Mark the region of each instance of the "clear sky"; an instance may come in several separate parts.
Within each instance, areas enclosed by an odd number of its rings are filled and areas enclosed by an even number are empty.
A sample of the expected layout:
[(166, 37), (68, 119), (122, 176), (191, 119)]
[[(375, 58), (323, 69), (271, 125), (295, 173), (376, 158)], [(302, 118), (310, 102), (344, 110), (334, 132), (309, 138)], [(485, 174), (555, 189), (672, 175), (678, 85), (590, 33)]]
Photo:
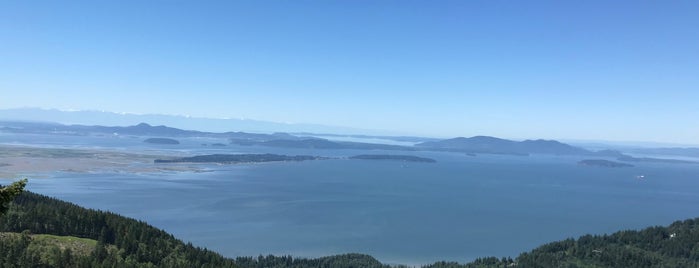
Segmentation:
[(490, 135), (511, 138), (588, 139), (652, 141), (699, 144), (699, 1), (235, 1), (118, 1), (0, 1), (0, 109), (22, 107), (98, 110), (138, 113), (183, 114), (204, 117), (237, 117), (282, 122), (310, 123), (394, 131), (407, 134), (448, 137), (457, 136)]

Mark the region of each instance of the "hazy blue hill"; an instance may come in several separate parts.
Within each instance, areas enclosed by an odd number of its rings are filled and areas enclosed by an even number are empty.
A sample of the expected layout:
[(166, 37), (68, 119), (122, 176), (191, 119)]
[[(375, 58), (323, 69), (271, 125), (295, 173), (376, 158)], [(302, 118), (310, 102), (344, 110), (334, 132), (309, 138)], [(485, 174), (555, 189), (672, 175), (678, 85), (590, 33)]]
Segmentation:
[(415, 146), (426, 149), (433, 149), (451, 151), (457, 151), (473, 153), (487, 153), (510, 154), (560, 154), (564, 155), (579, 154), (591, 154), (591, 152), (581, 148), (576, 147), (553, 140), (527, 140), (520, 142), (487, 136), (477, 136), (469, 138), (461, 137), (438, 141), (420, 143)]
[(177, 138), (186, 137), (207, 137), (228, 139), (234, 143), (245, 144), (243, 143), (252, 144), (271, 140), (282, 139), (298, 139), (300, 138), (286, 133), (264, 134), (240, 132), (231, 132), (217, 133), (186, 130), (164, 126), (155, 126), (145, 123), (140, 123), (136, 125), (123, 127), (119, 126), (96, 126), (74, 125), (65, 125), (54, 123), (32, 122), (0, 121), (0, 131), (4, 132), (13, 133), (42, 134), (67, 135), (83, 135), (96, 134), (144, 136), (150, 136), (173, 137)]
[(66, 125), (54, 123), (36, 122), (24, 122), (2, 121), (0, 125), (3, 131), (15, 133), (53, 134), (68, 134), (85, 135), (94, 133), (130, 135), (143, 136), (164, 136), (173, 137), (202, 136), (207, 135), (204, 132), (185, 130), (164, 126), (152, 126), (146, 123), (139, 123), (138, 125), (122, 127), (118, 126), (97, 126), (75, 125)]
[(475, 136), (470, 138), (460, 137), (445, 140), (419, 143), (415, 146), (428, 149), (437, 149), (453, 151), (463, 151), (479, 153), (512, 153), (516, 151), (515, 148), (516, 142), (508, 140), (487, 136)]
[(69, 131), (66, 126), (61, 124), (49, 122), (37, 122), (15, 121), (0, 121), (0, 131), (10, 133), (16, 133), (39, 134), (78, 134), (74, 131)]
[(524, 153), (549, 154), (572, 155), (579, 155), (590, 154), (590, 151), (553, 140), (527, 140), (517, 143), (517, 147)]
[(176, 115), (150, 114), (129, 114), (98, 111), (64, 111), (53, 109), (23, 108), (16, 109), (0, 109), (0, 120), (9, 120), (43, 122), (61, 122), (65, 124), (98, 125), (126, 126), (146, 122), (159, 125), (165, 125), (177, 128), (197, 129), (202, 131), (221, 132), (236, 130), (247, 132), (255, 132), (270, 133), (278, 131), (289, 132), (334, 133), (356, 134), (361, 133), (375, 133), (375, 131), (357, 129), (345, 127), (328, 126), (315, 124), (292, 124), (237, 118), (201, 118)]
[(88, 130), (93, 129), (99, 130), (102, 128), (107, 131), (113, 131), (117, 133), (121, 132), (125, 134), (131, 135), (150, 136), (148, 135), (161, 136), (192, 136), (201, 134), (201, 132), (195, 131), (190, 131), (164, 126), (152, 126), (146, 123), (140, 123), (134, 126), (120, 127), (102, 127), (98, 126), (90, 127), (84, 127)]

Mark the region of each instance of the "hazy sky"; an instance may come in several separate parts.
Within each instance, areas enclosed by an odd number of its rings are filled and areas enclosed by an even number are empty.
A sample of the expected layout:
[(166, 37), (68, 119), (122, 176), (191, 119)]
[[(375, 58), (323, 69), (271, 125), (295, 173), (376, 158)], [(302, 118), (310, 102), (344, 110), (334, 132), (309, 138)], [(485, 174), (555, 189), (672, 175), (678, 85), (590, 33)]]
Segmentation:
[(594, 139), (656, 141), (699, 144), (699, 1), (246, 1), (0, 1), (0, 108), (27, 107), (104, 110), (120, 112), (178, 114), (206, 117), (229, 117), (393, 130), (407, 134), (446, 136), (490, 135), (513, 138)]

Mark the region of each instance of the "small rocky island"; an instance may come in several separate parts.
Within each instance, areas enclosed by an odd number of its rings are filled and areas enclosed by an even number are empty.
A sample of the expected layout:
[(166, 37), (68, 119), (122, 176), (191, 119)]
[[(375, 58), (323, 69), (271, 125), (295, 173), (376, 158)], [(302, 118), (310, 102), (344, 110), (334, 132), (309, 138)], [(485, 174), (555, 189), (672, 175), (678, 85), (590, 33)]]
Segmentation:
[(156, 144), (160, 144), (175, 145), (180, 144), (180, 142), (176, 140), (168, 138), (149, 138), (143, 141), (143, 142), (147, 143)]
[(599, 159), (586, 159), (588, 160), (583, 160), (578, 162), (578, 164), (587, 166), (606, 167), (613, 168), (628, 167), (632, 167), (634, 166), (629, 164)]
[(248, 163), (269, 162), (292, 161), (298, 161), (315, 160), (328, 159), (324, 157), (300, 155), (292, 156), (272, 154), (213, 154), (209, 155), (203, 155), (170, 159), (158, 159), (154, 160), (154, 163), (210, 163), (229, 164)]
[(382, 155), (366, 154), (364, 155), (358, 155), (349, 157), (349, 159), (370, 160), (393, 160), (411, 162), (415, 162), (434, 163), (437, 161), (430, 158), (426, 158), (408, 155)]

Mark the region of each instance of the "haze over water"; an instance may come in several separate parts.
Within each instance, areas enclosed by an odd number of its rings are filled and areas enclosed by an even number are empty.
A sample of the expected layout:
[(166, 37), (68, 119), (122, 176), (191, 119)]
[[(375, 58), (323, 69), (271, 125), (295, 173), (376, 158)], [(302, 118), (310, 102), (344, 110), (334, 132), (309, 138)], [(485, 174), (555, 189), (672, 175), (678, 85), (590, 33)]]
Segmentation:
[[(30, 179), (29, 190), (77, 203), (83, 206), (111, 211), (146, 221), (198, 246), (203, 246), (229, 256), (286, 255), (313, 257), (352, 252), (367, 253), (386, 263), (423, 264), (441, 260), (466, 261), (485, 256), (514, 256), (544, 243), (589, 233), (598, 234), (662, 224), (699, 215), (699, 194), (693, 190), (699, 188), (699, 166), (688, 164), (662, 164), (640, 163), (635, 167), (619, 169), (579, 166), (579, 157), (479, 155), (475, 157), (456, 153), (420, 152), (411, 154), (437, 159), (438, 163), (411, 163), (392, 161), (331, 160), (235, 165), (205, 165), (211, 172), (196, 173), (116, 174), (55, 173), (51, 179)], [(239, 152), (260, 152), (275, 151), (286, 154), (308, 154), (332, 156), (349, 156), (361, 153), (383, 153), (374, 151), (336, 150), (286, 150), (243, 146), (224, 149)]]

